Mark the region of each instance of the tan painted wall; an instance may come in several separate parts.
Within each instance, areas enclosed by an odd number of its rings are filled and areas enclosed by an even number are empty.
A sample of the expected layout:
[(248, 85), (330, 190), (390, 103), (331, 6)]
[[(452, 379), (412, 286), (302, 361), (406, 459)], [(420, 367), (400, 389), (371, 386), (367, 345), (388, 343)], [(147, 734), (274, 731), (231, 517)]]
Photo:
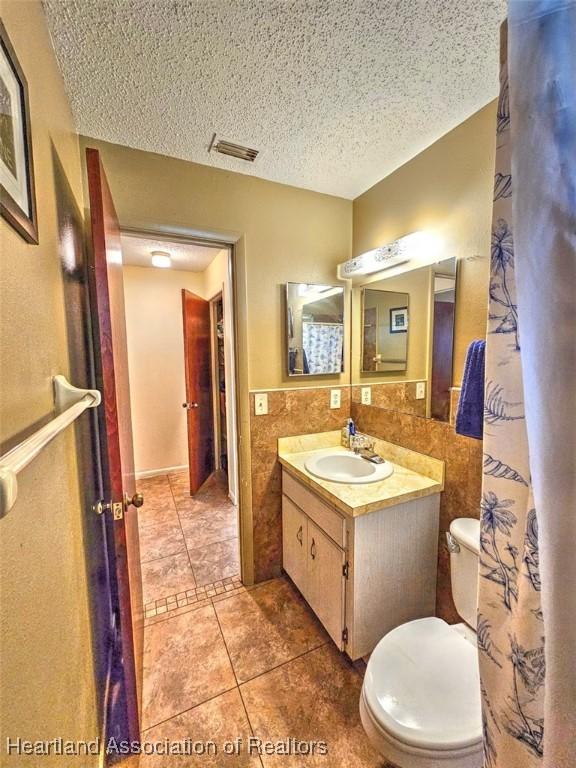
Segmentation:
[(335, 282), (336, 265), (350, 256), (352, 232), (352, 202), (346, 200), (156, 154), (137, 150), (81, 136), (81, 147), (91, 146), (100, 150), (121, 224), (138, 229), (192, 230), (232, 237), (244, 236), (246, 263), (247, 332), (249, 388), (255, 389), (322, 384), (347, 383), (349, 379), (348, 360), (345, 375), (296, 381), (287, 377), (285, 352), (284, 284), (288, 281), (327, 283)]
[(213, 298), (222, 291), (226, 281), (228, 266), (228, 257), (229, 253), (227, 249), (221, 249), (218, 253), (215, 259), (211, 262), (203, 273), (203, 296), (208, 300)]
[(459, 282), (457, 302), (453, 383), (460, 384), (467, 346), (474, 338), (484, 338), (486, 326), (495, 141), (495, 102), (485, 107), (413, 159), (356, 199), (353, 205), (353, 256), (418, 230), (429, 230), (438, 234), (442, 239), (446, 257), (455, 256), (459, 261)]
[(189, 271), (131, 266), (125, 266), (123, 270), (127, 331), (132, 420), (136, 473), (145, 472), (167, 468), (187, 466), (188, 458), (186, 412), (182, 407), (185, 398), (185, 381), (181, 297), (181, 289), (185, 288), (198, 295), (204, 296), (204, 274)]
[[(97, 726), (79, 485), (74, 434), (70, 428), (58, 438), (19, 476), (19, 498), (13, 509), (0, 521), (1, 699), (2, 738), (0, 764), (10, 766), (37, 766), (39, 757), (5, 756), (5, 737), (91, 739), (97, 736)], [(78, 144), (61, 78), (53, 55), (40, 3), (2, 0), (2, 18), (29, 83), (40, 245), (29, 245), (0, 219), (1, 277), (0, 386), (0, 419), (3, 444), (10, 443), (19, 433), (50, 414), (53, 408), (51, 376), (69, 372), (62, 274), (58, 248), (53, 152), (57, 154), (80, 210), (83, 204)], [(67, 758), (66, 765), (86, 768), (95, 764), (96, 758)], [(43, 757), (42, 766), (61, 766), (62, 757)]]

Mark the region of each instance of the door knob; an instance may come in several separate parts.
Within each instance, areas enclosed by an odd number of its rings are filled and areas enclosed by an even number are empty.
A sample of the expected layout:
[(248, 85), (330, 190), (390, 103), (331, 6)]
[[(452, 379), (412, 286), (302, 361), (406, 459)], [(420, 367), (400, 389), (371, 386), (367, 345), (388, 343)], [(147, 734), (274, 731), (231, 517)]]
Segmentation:
[(187, 409), (188, 410), (194, 409), (199, 407), (198, 403), (196, 402), (184, 402), (183, 404), (182, 402), (182, 407)]
[(144, 503), (144, 498), (143, 494), (139, 493), (135, 493), (131, 498), (125, 493), (125, 508), (127, 509), (130, 504), (137, 508), (142, 507)]

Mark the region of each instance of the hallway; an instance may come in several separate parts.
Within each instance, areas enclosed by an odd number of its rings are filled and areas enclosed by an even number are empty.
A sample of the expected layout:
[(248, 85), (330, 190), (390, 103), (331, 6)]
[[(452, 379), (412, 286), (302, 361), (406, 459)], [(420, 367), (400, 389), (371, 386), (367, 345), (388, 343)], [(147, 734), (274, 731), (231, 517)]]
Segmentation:
[[(368, 743), (359, 719), (358, 701), (362, 680), (362, 665), (353, 665), (335, 649), (319, 622), (287, 578), (279, 578), (245, 589), (239, 579), (237, 511), (226, 496), (225, 477), (214, 474), (193, 500), (187, 493), (187, 477), (180, 473), (143, 480), (138, 484), (147, 499), (140, 518), (143, 585), (146, 606), (142, 727), (144, 743), (177, 742), (214, 743), (216, 752), (182, 756), (145, 755), (127, 762), (131, 767), (154, 768), (205, 766), (267, 766), (279, 763), (285, 766), (324, 765), (334, 768), (376, 768), (382, 764)], [(248, 753), (247, 740), (254, 736), (266, 741), (327, 742), (327, 756), (278, 753), (260, 756)], [(224, 755), (223, 744), (241, 738), (240, 754)]]
[(138, 488), (144, 494), (145, 504), (139, 513), (140, 545), (140, 558), (142, 566), (143, 598), (146, 620), (177, 615), (198, 602), (225, 593), (232, 593), (240, 587), (240, 571), (237, 509), (227, 497), (227, 479), (223, 473), (214, 473), (193, 499), (188, 493), (189, 481), (187, 471), (145, 479), (138, 482)]

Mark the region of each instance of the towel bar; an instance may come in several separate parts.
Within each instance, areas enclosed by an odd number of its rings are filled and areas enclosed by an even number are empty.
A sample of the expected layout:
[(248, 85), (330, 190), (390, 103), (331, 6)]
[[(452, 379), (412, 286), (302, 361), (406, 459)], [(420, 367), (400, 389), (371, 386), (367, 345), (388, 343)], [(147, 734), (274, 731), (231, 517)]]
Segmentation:
[(12, 508), (16, 501), (18, 492), (17, 475), (23, 469), (39, 454), (41, 450), (88, 408), (97, 407), (101, 401), (101, 396), (98, 390), (76, 388), (70, 384), (64, 376), (58, 375), (53, 378), (55, 409), (58, 415), (48, 423), (5, 454), (0, 457), (0, 519)]

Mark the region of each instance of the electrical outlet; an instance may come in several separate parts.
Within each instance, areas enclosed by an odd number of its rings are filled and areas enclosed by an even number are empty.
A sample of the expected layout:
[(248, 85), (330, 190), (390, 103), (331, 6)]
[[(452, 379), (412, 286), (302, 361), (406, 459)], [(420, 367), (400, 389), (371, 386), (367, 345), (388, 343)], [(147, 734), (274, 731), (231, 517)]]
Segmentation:
[(264, 415), (268, 414), (268, 397), (267, 393), (256, 393), (254, 397), (254, 409), (255, 415)]
[(330, 409), (337, 409), (341, 407), (341, 389), (332, 389), (330, 392)]
[(361, 403), (364, 405), (370, 405), (371, 403), (371, 387), (367, 386), (368, 387), (362, 387), (361, 392)]
[(416, 391), (415, 398), (418, 399), (424, 399), (425, 397), (426, 391), (426, 387), (425, 382), (417, 382), (416, 387)]

